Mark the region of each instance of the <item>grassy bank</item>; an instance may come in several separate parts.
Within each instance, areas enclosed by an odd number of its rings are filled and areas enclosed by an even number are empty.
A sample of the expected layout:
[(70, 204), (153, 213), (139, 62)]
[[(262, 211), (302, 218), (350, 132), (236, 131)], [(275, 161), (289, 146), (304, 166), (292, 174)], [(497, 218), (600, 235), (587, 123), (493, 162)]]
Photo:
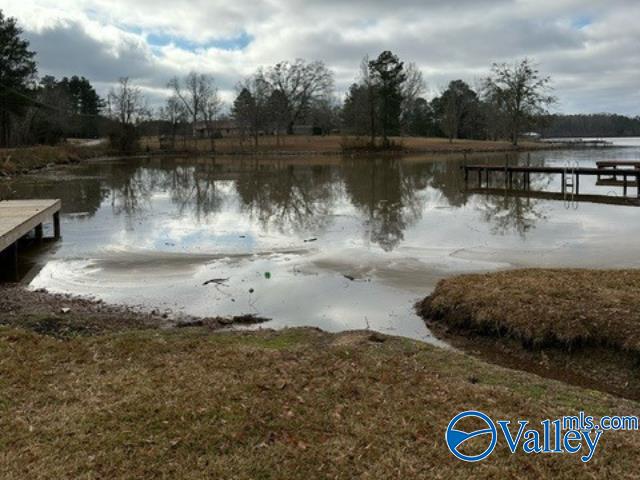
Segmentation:
[[(250, 140), (242, 141), (238, 138), (230, 137), (215, 140), (215, 152), (222, 154), (261, 154), (282, 155), (305, 154), (339, 154), (346, 150), (351, 154), (357, 154), (380, 153), (380, 151), (371, 152), (366, 146), (366, 139), (339, 135), (315, 136), (296, 135), (283, 137), (279, 140), (275, 137), (270, 136), (260, 137), (257, 148)], [(516, 150), (508, 141), (455, 140), (451, 142), (444, 138), (402, 137), (393, 137), (392, 141), (395, 147), (391, 153), (442, 153), (503, 152)], [(180, 137), (176, 139), (175, 148), (179, 150), (193, 151), (205, 153), (211, 151), (211, 143), (209, 139), (188, 139), (185, 143)], [(522, 150), (536, 150), (557, 148), (557, 145), (535, 142), (523, 142), (517, 149)], [(144, 137), (141, 142), (141, 148), (152, 152), (161, 150), (158, 137)]]
[(423, 314), (429, 318), (440, 319), (448, 324), (493, 333), (506, 334), (532, 346), (559, 345), (573, 348), (585, 345), (599, 345), (640, 353), (640, 270), (565, 270), (531, 269), (488, 274), (463, 276), (441, 281), (434, 292), (421, 306)]
[(0, 149), (0, 176), (11, 176), (41, 169), (51, 165), (56, 165), (74, 163), (90, 158), (94, 158), (105, 155), (107, 152), (106, 146), (91, 146), (93, 147), (65, 144), (57, 146), (39, 146), (8, 149)]
[(207, 328), (162, 329), (125, 323), (101, 333), (63, 336), (39, 333), (16, 325), (25, 313), (4, 305), (0, 313), (18, 320), (0, 328), (0, 457), (3, 478), (400, 478), (520, 478), (633, 477), (640, 450), (640, 437), (635, 433), (604, 433), (594, 458), (586, 465), (573, 455), (511, 455), (503, 440), (489, 459), (474, 465), (454, 460), (443, 441), (448, 420), (464, 409), (479, 409), (495, 419), (526, 419), (536, 421), (584, 410), (594, 415), (637, 413), (638, 403), (487, 364), (462, 354), (406, 340), (358, 331), (334, 335), (307, 328), (279, 331), (211, 333)]
[[(393, 138), (395, 148), (389, 152), (367, 149), (365, 144), (350, 137), (338, 136), (300, 136), (284, 137), (279, 141), (274, 137), (261, 137), (257, 148), (249, 141), (242, 142), (237, 138), (225, 138), (216, 140), (214, 153), (222, 155), (306, 156), (315, 155), (336, 155), (344, 153), (351, 155), (378, 155), (386, 153), (395, 155), (408, 154), (425, 154), (484, 153), (552, 149), (558, 148), (557, 145), (524, 141), (516, 150), (509, 142), (499, 141), (456, 140), (451, 144), (447, 139), (437, 138)], [(12, 176), (37, 170), (54, 165), (74, 163), (88, 159), (107, 156), (123, 156), (112, 149), (106, 143), (92, 146), (68, 143), (56, 146), (39, 146), (8, 149), (0, 149), (0, 176)], [(161, 150), (158, 137), (145, 137), (140, 140), (139, 150), (128, 155), (183, 154), (213, 154), (210, 139), (189, 139), (185, 142), (177, 140), (173, 151)]]
[(458, 347), (473, 352), (484, 359), (572, 382), (597, 388), (638, 399), (640, 395), (637, 368), (640, 356), (640, 270), (562, 270), (531, 269), (476, 275), (468, 275), (442, 280), (431, 295), (418, 305), (418, 310), (434, 330)]

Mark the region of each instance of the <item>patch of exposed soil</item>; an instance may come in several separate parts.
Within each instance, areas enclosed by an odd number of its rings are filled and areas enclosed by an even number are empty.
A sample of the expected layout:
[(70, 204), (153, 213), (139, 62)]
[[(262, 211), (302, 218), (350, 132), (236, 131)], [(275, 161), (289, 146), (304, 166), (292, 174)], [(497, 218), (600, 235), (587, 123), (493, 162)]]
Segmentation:
[(147, 312), (121, 305), (109, 305), (101, 301), (58, 294), (52, 294), (42, 290), (33, 291), (15, 284), (0, 284), (0, 325), (24, 328), (55, 337), (65, 337), (81, 335), (93, 335), (126, 330), (155, 328), (202, 327), (212, 330), (233, 326), (261, 323), (270, 320), (253, 315), (244, 315), (232, 317), (219, 317), (197, 318), (181, 316), (175, 317), (169, 312), (161, 312), (157, 310)]

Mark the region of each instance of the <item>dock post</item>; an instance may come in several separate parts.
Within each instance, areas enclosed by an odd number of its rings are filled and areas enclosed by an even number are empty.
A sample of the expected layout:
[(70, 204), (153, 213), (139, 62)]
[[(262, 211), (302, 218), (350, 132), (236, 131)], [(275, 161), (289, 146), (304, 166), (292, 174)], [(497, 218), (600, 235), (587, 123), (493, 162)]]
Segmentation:
[(40, 224), (35, 227), (35, 237), (38, 243), (42, 243), (43, 237), (43, 226), (44, 225)]
[(18, 259), (18, 241), (15, 241), (11, 246), (6, 249), (7, 254), (7, 259), (9, 266), (10, 270), (9, 274), (6, 278), (12, 281), (16, 282), (19, 280)]
[(59, 239), (61, 235), (60, 224), (60, 216), (59, 212), (57, 212), (53, 214), (54, 232), (54, 237), (55, 239)]
[(481, 188), (482, 184), (481, 170), (479, 168), (478, 170), (478, 188)]
[(623, 196), (627, 196), (628, 185), (627, 182), (627, 176), (625, 173), (623, 176)]
[(565, 174), (564, 171), (561, 175), (562, 188), (561, 189), (561, 190), (564, 195), (566, 188), (566, 181)]
[(576, 184), (576, 195), (580, 194), (579, 193), (580, 181), (579, 179), (580, 179), (579, 173), (577, 173), (575, 174)]

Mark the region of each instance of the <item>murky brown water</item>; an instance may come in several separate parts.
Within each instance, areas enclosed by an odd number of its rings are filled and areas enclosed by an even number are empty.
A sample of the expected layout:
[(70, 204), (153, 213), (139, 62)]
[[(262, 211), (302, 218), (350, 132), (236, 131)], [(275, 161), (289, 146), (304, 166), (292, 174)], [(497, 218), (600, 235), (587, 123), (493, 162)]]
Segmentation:
[[(32, 253), (24, 267), (33, 267), (24, 277), (32, 287), (97, 297), (109, 301), (196, 315), (223, 315), (254, 313), (275, 319), (267, 327), (314, 325), (330, 331), (371, 328), (387, 333), (434, 341), (421, 320), (413, 312), (413, 302), (429, 293), (439, 279), (456, 274), (525, 266), (640, 267), (640, 208), (636, 207), (465, 193), (461, 158), (352, 159), (313, 157), (284, 159), (221, 158), (125, 160), (70, 167), (47, 174), (20, 178), (0, 185), (1, 198), (62, 198), (62, 242)], [(593, 165), (598, 159), (640, 159), (640, 139), (636, 148), (571, 152), (544, 152), (508, 158), (513, 163)], [(595, 186), (593, 179), (581, 179), (581, 192), (621, 196), (621, 188)], [(559, 192), (559, 179), (533, 177), (533, 187)], [(467, 163), (505, 162), (505, 155), (469, 157)]]

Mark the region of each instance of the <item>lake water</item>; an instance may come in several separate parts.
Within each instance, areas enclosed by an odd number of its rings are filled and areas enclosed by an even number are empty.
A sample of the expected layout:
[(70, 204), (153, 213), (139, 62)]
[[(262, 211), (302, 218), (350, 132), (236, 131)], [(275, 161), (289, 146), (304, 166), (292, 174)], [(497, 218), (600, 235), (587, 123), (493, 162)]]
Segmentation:
[[(304, 158), (163, 158), (93, 162), (0, 183), (1, 198), (62, 198), (62, 241), (35, 251), (25, 260), (25, 280), (30, 286), (180, 314), (207, 316), (253, 313), (274, 319), (265, 327), (312, 325), (330, 331), (370, 328), (386, 333), (435, 341), (413, 309), (414, 302), (429, 294), (439, 279), (458, 274), (521, 267), (640, 267), (640, 207), (505, 195), (467, 192), (460, 166), (469, 163), (593, 166), (596, 160), (640, 160), (640, 139), (621, 139), (626, 148), (540, 152), (516, 155), (455, 156), (358, 159), (320, 156)], [(595, 185), (595, 178), (580, 178), (580, 193), (620, 198), (621, 187)], [(560, 192), (560, 177), (532, 176), (533, 189)], [(635, 186), (627, 194), (636, 197)]]

